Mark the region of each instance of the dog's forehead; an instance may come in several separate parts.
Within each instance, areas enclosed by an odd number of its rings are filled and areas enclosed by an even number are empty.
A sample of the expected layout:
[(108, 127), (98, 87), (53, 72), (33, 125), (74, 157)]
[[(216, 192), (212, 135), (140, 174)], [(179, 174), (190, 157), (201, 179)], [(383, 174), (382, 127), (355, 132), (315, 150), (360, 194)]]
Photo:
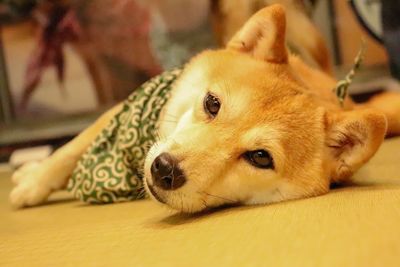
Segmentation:
[(287, 95), (299, 94), (302, 90), (298, 90), (299, 84), (292, 73), (289, 65), (268, 63), (263, 61), (254, 59), (247, 55), (231, 51), (222, 50), (216, 51), (208, 51), (199, 55), (193, 62), (194, 69), (201, 70), (204, 80), (208, 81), (210, 89), (214, 88), (224, 91), (230, 95), (238, 94), (243, 96), (244, 93), (254, 96), (259, 99), (260, 97), (270, 101), (275, 98)]
[(192, 75), (192, 77), (197, 77), (202, 81), (201, 83), (205, 90), (211, 91), (221, 95), (226, 101), (233, 101), (236, 103), (242, 103), (243, 108), (261, 109), (267, 111), (271, 106), (284, 104), (292, 110), (296, 107), (300, 107), (297, 102), (304, 100), (299, 100), (299, 95), (303, 98), (309, 98), (308, 90), (303, 85), (293, 74), (289, 65), (285, 64), (272, 64), (260, 60), (256, 60), (245, 54), (224, 50), (218, 50), (216, 51), (208, 51), (201, 54), (190, 64), (192, 70), (201, 75)]

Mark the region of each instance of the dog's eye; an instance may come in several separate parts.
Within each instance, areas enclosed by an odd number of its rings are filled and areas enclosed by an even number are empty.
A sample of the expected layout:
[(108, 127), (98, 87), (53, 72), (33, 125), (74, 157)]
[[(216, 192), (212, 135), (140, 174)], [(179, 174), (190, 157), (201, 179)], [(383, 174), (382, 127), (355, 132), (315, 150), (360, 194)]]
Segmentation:
[(258, 168), (259, 168), (267, 169), (275, 167), (273, 165), (273, 160), (269, 153), (267, 151), (263, 150), (255, 150), (253, 151), (248, 151), (243, 154), (243, 156), (249, 163)]
[(209, 93), (205, 96), (204, 103), (203, 102), (204, 109), (208, 115), (212, 116), (210, 117), (215, 117), (218, 113), (221, 105), (220, 100), (215, 96)]

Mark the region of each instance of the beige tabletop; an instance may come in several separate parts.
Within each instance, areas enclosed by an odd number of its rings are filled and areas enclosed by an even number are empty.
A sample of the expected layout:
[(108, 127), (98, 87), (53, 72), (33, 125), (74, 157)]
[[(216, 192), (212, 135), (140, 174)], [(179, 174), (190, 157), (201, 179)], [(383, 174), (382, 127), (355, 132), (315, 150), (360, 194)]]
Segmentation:
[(363, 185), (336, 189), (325, 196), (265, 206), (229, 208), (197, 215), (180, 215), (148, 200), (101, 206), (89, 206), (70, 199), (68, 193), (60, 192), (51, 198), (49, 204), (38, 207), (15, 211), (10, 210), (7, 198), (11, 187), (8, 171), (0, 174), (0, 266), (230, 266), (369, 266), (400, 266), (400, 138), (387, 140), (374, 159), (356, 175), (357, 182), (363, 181)]

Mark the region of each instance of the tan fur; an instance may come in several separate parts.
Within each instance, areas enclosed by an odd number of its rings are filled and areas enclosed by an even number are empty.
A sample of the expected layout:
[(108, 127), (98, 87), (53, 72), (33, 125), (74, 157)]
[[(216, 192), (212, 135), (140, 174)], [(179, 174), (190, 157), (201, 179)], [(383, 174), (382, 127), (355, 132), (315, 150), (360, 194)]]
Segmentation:
[[(192, 59), (175, 85), (171, 99), (163, 111), (162, 118), (174, 117), (179, 119), (175, 122), (161, 118), (160, 140), (153, 146), (148, 154), (144, 168), (146, 188), (152, 187), (154, 193), (169, 206), (180, 211), (193, 212), (229, 203), (262, 204), (320, 195), (328, 192), (330, 183), (345, 181), (360, 167), (372, 157), (382, 142), (386, 133), (397, 134), (400, 127), (399, 110), (400, 95), (390, 95), (392, 106), (383, 105), (384, 96), (358, 107), (347, 97), (343, 109), (332, 92), (336, 81), (326, 73), (310, 68), (298, 58), (289, 54), (285, 46), (285, 12), (282, 6), (274, 5), (262, 10), (251, 18), (233, 38), (226, 49), (204, 52)], [(73, 164), (65, 166), (63, 162), (75, 162), (108, 119), (107, 114), (93, 130), (89, 130), (37, 167), (36, 172), (30, 173), (19, 171), (13, 177), (26, 176), (24, 181), (34, 181), (35, 188), (48, 188), (46, 192), (37, 193), (35, 202), (25, 196), (36, 195), (25, 186), (28, 182), (19, 182), (11, 195), (11, 202), (18, 207), (37, 204), (45, 199), (52, 190), (60, 188), (50, 186), (50, 177), (57, 173), (64, 184), (72, 170)], [(184, 171), (187, 181), (180, 189), (165, 191), (155, 185), (150, 173), (150, 167), (156, 157), (165, 152), (174, 156), (179, 162), (179, 167)], [(275, 169), (259, 169), (249, 164), (243, 157), (244, 152), (259, 149), (267, 150), (273, 157)], [(218, 96), (221, 102), (220, 112), (211, 120), (204, 111), (203, 101), (208, 91)], [(26, 190), (21, 195), (21, 186)], [(56, 173), (53, 166), (59, 166)]]

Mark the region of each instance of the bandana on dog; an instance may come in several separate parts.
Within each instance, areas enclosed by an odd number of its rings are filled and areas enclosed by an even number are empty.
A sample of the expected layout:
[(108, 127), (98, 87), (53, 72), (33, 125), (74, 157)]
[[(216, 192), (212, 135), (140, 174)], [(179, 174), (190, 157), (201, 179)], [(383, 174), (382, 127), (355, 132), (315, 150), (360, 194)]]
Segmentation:
[(110, 122), (108, 126), (97, 137), (79, 161), (69, 180), (67, 188), (75, 197), (85, 202), (102, 204), (109, 203), (127, 201), (143, 198), (145, 194), (142, 181), (143, 176), (142, 171), (147, 152), (156, 139), (156, 133), (158, 129), (158, 121), (160, 113), (169, 98), (171, 88), (182, 70), (178, 69), (166, 72), (152, 79), (141, 86), (124, 101), (122, 109)]
[(360, 67), (361, 66), (364, 55), (366, 48), (365, 41), (363, 41), (360, 49), (354, 61), (354, 64), (352, 68), (349, 72), (345, 77), (344, 79), (339, 81), (336, 86), (333, 90), (338, 99), (340, 106), (343, 107), (344, 101), (346, 97), (348, 94), (348, 88), (352, 82), (355, 74), (356, 72)]

